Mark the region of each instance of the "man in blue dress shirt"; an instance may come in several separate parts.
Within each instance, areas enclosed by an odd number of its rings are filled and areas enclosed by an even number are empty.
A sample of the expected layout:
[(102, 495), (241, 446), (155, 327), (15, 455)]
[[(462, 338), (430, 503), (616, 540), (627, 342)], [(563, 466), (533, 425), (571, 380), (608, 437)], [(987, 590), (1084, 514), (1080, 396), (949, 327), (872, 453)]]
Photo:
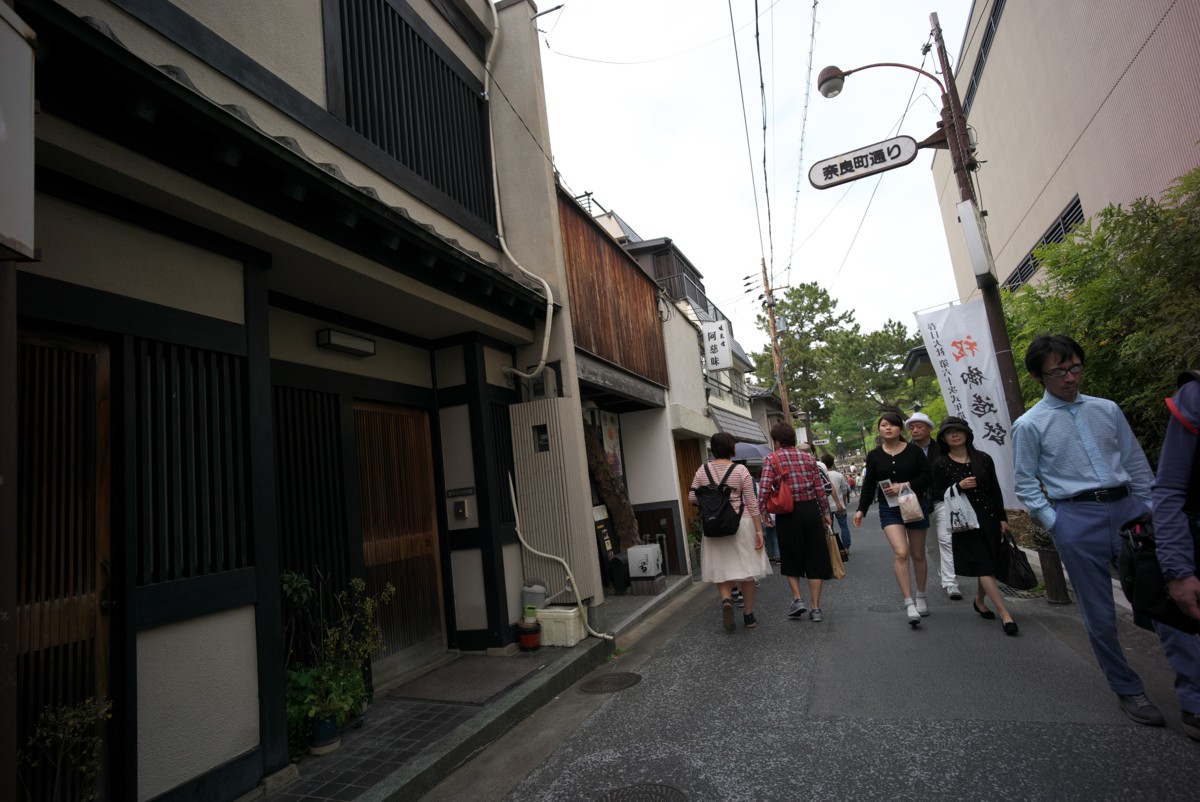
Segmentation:
[[(1063, 334), (1037, 337), (1026, 351), (1025, 368), (1046, 388), (1043, 398), (1013, 424), (1016, 496), (1025, 504), (1031, 516), (1050, 531), (1073, 586), (1088, 639), (1111, 689), (1117, 694), (1122, 711), (1134, 721), (1151, 726), (1163, 726), (1163, 716), (1146, 695), (1142, 681), (1128, 663), (1118, 640), (1110, 565), (1120, 551), (1120, 526), (1150, 511), (1153, 476), (1148, 461), (1117, 403), (1079, 393), (1085, 353), (1078, 343)], [(1175, 685), (1185, 709), (1200, 709), (1200, 646), (1196, 637), (1157, 623), (1156, 631), (1177, 677)]]

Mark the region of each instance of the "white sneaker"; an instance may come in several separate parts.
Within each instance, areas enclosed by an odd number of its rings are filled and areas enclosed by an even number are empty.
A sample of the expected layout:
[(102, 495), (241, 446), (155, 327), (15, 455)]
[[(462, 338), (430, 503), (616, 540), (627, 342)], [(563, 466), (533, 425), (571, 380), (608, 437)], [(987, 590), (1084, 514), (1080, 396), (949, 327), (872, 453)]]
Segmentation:
[(956, 584), (952, 584), (945, 587), (946, 592), (949, 599), (957, 601), (963, 598), (960, 590)]
[(930, 615), (925, 596), (916, 596), (914, 600), (914, 605), (920, 617), (924, 617)]
[(906, 606), (906, 612), (908, 623), (915, 629), (920, 623), (921, 617), (915, 604), (909, 602)]

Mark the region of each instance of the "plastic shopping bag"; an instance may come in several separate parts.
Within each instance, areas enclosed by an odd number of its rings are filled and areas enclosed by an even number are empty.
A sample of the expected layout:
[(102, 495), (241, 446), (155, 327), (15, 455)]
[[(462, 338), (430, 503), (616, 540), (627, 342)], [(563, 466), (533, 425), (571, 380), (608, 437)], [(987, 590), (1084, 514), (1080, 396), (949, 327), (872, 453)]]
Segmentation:
[(949, 487), (944, 496), (944, 502), (947, 508), (950, 532), (962, 532), (979, 528), (979, 522), (976, 514), (969, 500), (955, 484)]
[(920, 501), (910, 488), (906, 488), (899, 493), (899, 504), (902, 520), (907, 523), (919, 521), (924, 517), (924, 513), (921, 507)]

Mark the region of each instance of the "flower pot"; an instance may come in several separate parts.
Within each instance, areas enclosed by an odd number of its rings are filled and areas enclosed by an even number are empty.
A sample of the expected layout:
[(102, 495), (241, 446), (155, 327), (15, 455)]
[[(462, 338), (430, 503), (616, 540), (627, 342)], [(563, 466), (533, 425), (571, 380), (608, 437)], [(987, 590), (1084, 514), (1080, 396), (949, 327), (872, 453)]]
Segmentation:
[(1045, 586), (1047, 602), (1051, 604), (1070, 604), (1070, 599), (1065, 576), (1059, 553), (1054, 549), (1038, 549), (1037, 553), (1040, 563), (1043, 582)]
[(330, 753), (340, 748), (340, 734), (336, 716), (330, 715), (313, 720), (312, 734), (309, 747), (310, 754), (318, 756)]
[(518, 624), (518, 643), (521, 651), (534, 651), (540, 649), (540, 639), (541, 627), (540, 623), (535, 622), (531, 624), (522, 623)]

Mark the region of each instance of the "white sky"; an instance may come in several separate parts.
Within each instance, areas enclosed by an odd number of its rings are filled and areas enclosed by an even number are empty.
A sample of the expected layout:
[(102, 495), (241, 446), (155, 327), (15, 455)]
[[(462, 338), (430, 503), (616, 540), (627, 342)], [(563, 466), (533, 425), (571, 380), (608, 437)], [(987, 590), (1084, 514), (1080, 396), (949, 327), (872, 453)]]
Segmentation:
[[(892, 317), (914, 330), (913, 312), (958, 300), (937, 200), (939, 191), (955, 192), (954, 184), (936, 189), (929, 168), (933, 152), (924, 150), (911, 165), (830, 189), (814, 190), (806, 172), (817, 161), (902, 133), (921, 141), (936, 129), (941, 101), (936, 84), (908, 70), (881, 67), (850, 76), (840, 97), (828, 99), (811, 89), (799, 189), (798, 164), (810, 45), (813, 41), (812, 80), (830, 63), (847, 70), (878, 61), (922, 66), (921, 46), (929, 39), (929, 13), (937, 11), (952, 64), (956, 65), (972, 0), (827, 0), (817, 3), (814, 40), (812, 0), (759, 0), (759, 28), (767, 111), (767, 158), (774, 259), (767, 233), (767, 205), (763, 195), (763, 116), (752, 1), (731, 0), (746, 112), (739, 94), (729, 4), (720, 0), (565, 0), (565, 7), (535, 20), (543, 35), (542, 57), (553, 155), (565, 185), (576, 194), (592, 191), (595, 202), (621, 216), (642, 238), (670, 237), (703, 275), (708, 296), (733, 321), (735, 336), (748, 352), (760, 351), (768, 339), (754, 324), (762, 289), (760, 260), (765, 253), (775, 287), (817, 281), (870, 332)], [(940, 76), (935, 53), (930, 51), (923, 68)], [(901, 128), (896, 129), (916, 85), (913, 102)], [(743, 291), (746, 275), (753, 275), (753, 293)], [(555, 6), (558, 0), (541, 0), (541, 11)]]

